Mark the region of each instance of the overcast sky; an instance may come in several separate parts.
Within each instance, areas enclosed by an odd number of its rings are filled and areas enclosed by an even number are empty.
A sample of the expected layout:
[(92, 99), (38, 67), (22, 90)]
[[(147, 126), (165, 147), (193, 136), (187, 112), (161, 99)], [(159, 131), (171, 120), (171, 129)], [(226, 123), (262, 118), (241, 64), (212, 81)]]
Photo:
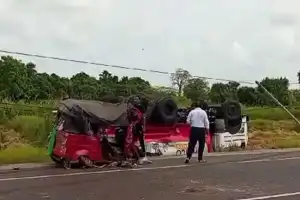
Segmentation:
[[(173, 72), (180, 67), (188, 70), (194, 75), (239, 80), (256, 80), (268, 76), (286, 76), (293, 82), (297, 82), (296, 75), (300, 65), (300, 0), (150, 0), (38, 0), (0, 0), (0, 49), (79, 59), (116, 65)], [(38, 70), (42, 72), (56, 73), (62, 76), (70, 76), (78, 72), (83, 71), (96, 77), (104, 68), (118, 75), (141, 76), (156, 85), (170, 85), (170, 80), (168, 76), (135, 71), (128, 71), (124, 70), (32, 58), (19, 57), (26, 61), (32, 61), (37, 64)]]

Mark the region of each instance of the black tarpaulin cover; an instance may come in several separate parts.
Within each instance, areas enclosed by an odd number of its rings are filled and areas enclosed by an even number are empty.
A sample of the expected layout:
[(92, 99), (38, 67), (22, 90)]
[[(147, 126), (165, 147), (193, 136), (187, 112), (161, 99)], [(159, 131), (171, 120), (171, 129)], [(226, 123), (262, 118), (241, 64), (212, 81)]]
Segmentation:
[(88, 100), (84, 100), (68, 99), (60, 102), (58, 109), (60, 113), (73, 117), (78, 118), (82, 117), (83, 118), (88, 118), (90, 122), (95, 123), (102, 123), (112, 125), (124, 125), (128, 124), (126, 116), (127, 104), (125, 103), (110, 103), (98, 101)]

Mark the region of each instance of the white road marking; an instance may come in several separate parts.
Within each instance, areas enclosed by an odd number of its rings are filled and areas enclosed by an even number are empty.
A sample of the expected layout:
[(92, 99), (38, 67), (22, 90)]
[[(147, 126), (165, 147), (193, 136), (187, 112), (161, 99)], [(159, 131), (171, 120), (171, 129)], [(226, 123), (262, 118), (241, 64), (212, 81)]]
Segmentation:
[(261, 200), (272, 199), (284, 197), (296, 196), (300, 195), (300, 192), (296, 192), (292, 193), (286, 193), (274, 195), (270, 195), (258, 197), (249, 198), (239, 199), (237, 200)]
[(250, 163), (265, 162), (279, 161), (292, 160), (296, 160), (300, 159), (300, 157), (286, 157), (288, 158), (283, 158), (267, 159), (254, 160), (242, 161), (238, 161), (237, 163), (241, 164), (246, 163)]
[[(283, 153), (287, 153), (300, 152), (300, 148), (295, 148), (297, 149), (286, 149), (262, 150), (247, 151), (229, 152), (221, 152), (205, 153), (204, 156), (207, 157), (215, 157), (230, 156), (255, 155), (268, 154)], [(177, 159), (181, 159), (186, 157), (186, 155), (182, 155), (178, 156), (168, 156), (154, 157), (150, 157), (151, 160), (160, 160)], [(196, 152), (195, 155), (197, 155)]]
[(196, 165), (186, 165), (187, 164), (183, 165), (166, 166), (158, 167), (154, 167), (142, 168), (126, 169), (110, 170), (102, 171), (84, 172), (73, 173), (59, 174), (53, 174), (36, 176), (18, 177), (8, 178), (4, 178), (0, 179), (0, 182), (8, 181), (25, 180), (42, 179), (60, 177), (64, 177), (75, 176), (86, 175), (99, 174), (114, 173), (118, 172), (137, 171), (156, 170), (160, 169), (164, 169), (181, 168), (194, 166)]
[[(110, 170), (102, 171), (82, 172), (73, 173), (57, 174), (52, 174), (44, 175), (32, 176), (18, 177), (6, 178), (2, 178), (1, 177), (0, 182), (10, 181), (25, 180), (44, 179), (48, 178), (65, 177), (75, 176), (88, 175), (99, 174), (114, 173), (119, 172), (138, 171), (156, 170), (163, 169), (183, 168), (187, 167), (196, 166), (191, 164), (187, 165), (183, 164), (185, 165), (175, 165), (156, 167), (137, 168), (133, 169), (124, 169)], [(289, 157), (287, 158), (267, 159), (254, 160), (244, 161), (228, 162), (228, 164), (236, 163), (239, 164), (250, 163), (265, 162), (280, 161), (291, 160), (295, 160), (300, 159), (300, 157)]]

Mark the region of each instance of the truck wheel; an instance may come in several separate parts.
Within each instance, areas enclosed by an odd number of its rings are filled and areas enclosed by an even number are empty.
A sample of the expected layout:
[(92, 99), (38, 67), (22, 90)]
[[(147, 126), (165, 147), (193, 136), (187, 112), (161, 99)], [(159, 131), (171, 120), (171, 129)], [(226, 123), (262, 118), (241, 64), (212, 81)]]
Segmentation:
[(176, 156), (180, 156), (181, 155), (181, 151), (179, 150), (176, 151)]
[(241, 108), (240, 103), (236, 101), (226, 101), (222, 105), (221, 104), (224, 115), (224, 122), (226, 131), (230, 133), (231, 134), (236, 134), (241, 128), (242, 121)]
[(159, 124), (165, 123), (163, 124), (173, 124), (176, 122), (177, 118), (177, 112), (178, 108), (176, 102), (170, 97), (164, 97), (155, 100), (150, 107), (151, 109), (151, 113), (148, 113), (149, 117), (149, 120)]

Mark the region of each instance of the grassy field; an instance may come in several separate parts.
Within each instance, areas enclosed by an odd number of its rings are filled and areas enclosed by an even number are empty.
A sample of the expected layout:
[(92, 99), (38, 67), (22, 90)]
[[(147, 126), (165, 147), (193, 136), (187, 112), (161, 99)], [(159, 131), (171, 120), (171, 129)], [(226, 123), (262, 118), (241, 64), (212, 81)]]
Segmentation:
[(28, 145), (29, 146), (18, 147), (8, 148), (1, 151), (0, 152), (0, 164), (10, 164), (15, 163), (13, 164), (20, 163), (29, 163), (46, 162), (50, 161), (45, 148), (40, 148)]
[[(54, 106), (53, 102), (41, 102), (33, 104), (19, 103), (17, 104), (9, 103), (4, 104), (0, 104), (0, 164), (30, 162), (40, 162), (47, 161), (48, 157), (46, 153), (47, 138), (51, 130), (54, 118), (52, 112)], [(285, 111), (280, 108), (245, 108), (244, 113), (250, 116), (250, 123), (249, 144), (248, 149), (272, 148), (291, 148), (300, 147), (300, 128)], [(298, 118), (300, 118), (300, 107), (288, 108)]]
[[(248, 149), (257, 149), (266, 148), (270, 149), (289, 148), (293, 148), (300, 147), (300, 126), (281, 108), (249, 108), (245, 110), (246, 114), (250, 116), (250, 120), (249, 127), (250, 125), (249, 142)], [(300, 120), (300, 107), (293, 107), (287, 109)]]

